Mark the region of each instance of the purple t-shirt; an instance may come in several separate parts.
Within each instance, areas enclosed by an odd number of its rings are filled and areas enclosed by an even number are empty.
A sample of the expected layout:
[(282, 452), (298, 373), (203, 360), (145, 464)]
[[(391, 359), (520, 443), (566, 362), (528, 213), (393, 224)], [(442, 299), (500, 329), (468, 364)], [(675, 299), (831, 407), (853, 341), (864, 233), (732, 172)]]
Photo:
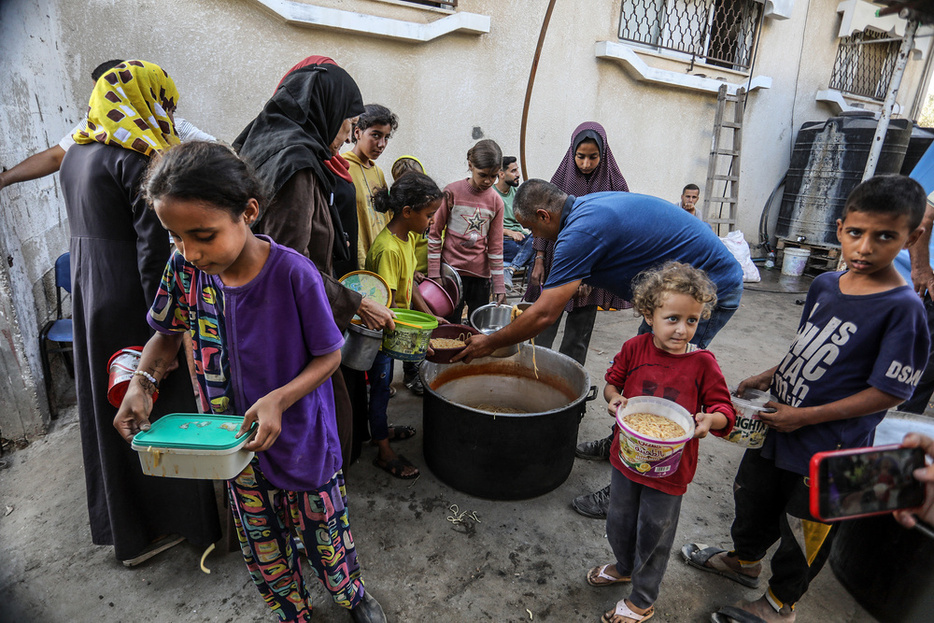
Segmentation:
[[(195, 365), (200, 387), (213, 413), (242, 415), (260, 398), (293, 380), (314, 358), (338, 350), (343, 344), (342, 335), (335, 326), (318, 270), (310, 259), (261, 235), (271, 245), (269, 257), (257, 276), (244, 286), (226, 287), (219, 278), (197, 270), (177, 252), (168, 261), (157, 296), (148, 315), (149, 324), (162, 334), (189, 331), (193, 339)], [(331, 380), (325, 382), (283, 413), (281, 434), (269, 449), (257, 455), (262, 472), (275, 487), (290, 491), (316, 490), (342, 468)]]
[[(783, 403), (796, 407), (822, 405), (842, 399), (871, 387), (903, 399), (910, 397), (926, 365), (930, 344), (924, 308), (919, 297), (907, 285), (871, 295), (845, 295), (839, 289), (840, 272), (818, 275), (809, 289), (796, 338), (772, 378), (771, 392)], [(763, 449), (763, 456), (774, 459), (778, 467), (804, 475), (808, 475), (808, 463), (816, 452), (872, 445), (875, 428), (885, 416), (885, 410), (864, 416), (804, 426), (787, 434), (770, 429)]]
[(646, 195), (627, 192), (599, 192), (580, 197), (570, 196), (562, 211), (561, 227), (556, 244), (553, 265), (544, 287), (550, 289), (578, 280), (605, 289), (626, 300), (632, 300), (631, 281), (639, 272), (670, 260), (683, 262), (705, 271), (717, 287), (718, 297), (722, 298), (742, 287), (743, 277), (742, 267), (706, 223), (664, 200)]

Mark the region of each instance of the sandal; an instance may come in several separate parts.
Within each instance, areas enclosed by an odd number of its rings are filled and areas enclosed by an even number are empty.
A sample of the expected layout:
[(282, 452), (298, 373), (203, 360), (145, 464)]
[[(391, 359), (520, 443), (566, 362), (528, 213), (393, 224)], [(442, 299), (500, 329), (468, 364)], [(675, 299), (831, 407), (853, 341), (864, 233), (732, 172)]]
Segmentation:
[(614, 610), (604, 613), (601, 619), (602, 623), (613, 623), (614, 617), (625, 617), (637, 622), (645, 621), (651, 618), (656, 613), (653, 605), (645, 613), (641, 615), (633, 611), (623, 599), (618, 602)]
[(590, 569), (587, 574), (586, 579), (587, 583), (592, 586), (599, 587), (609, 586), (620, 583), (631, 583), (631, 577), (618, 577), (608, 574), (606, 570), (614, 564), (607, 564)]
[[(391, 424), (388, 426), (389, 432), (388, 441), (393, 442), (406, 440), (416, 436), (416, 429), (409, 426)], [(376, 440), (370, 440), (370, 446), (376, 446), (378, 445)]]
[(404, 469), (407, 467), (416, 467), (402, 455), (398, 455), (393, 459), (382, 463), (378, 457), (373, 462), (374, 466), (384, 470), (394, 477), (401, 479), (412, 479), (417, 478), (420, 474), (416, 468), (415, 473), (404, 475)]
[(711, 560), (714, 556), (727, 551), (717, 547), (706, 547), (702, 548), (695, 543), (685, 544), (681, 549), (681, 555), (688, 564), (703, 571), (716, 574), (725, 577), (750, 588), (757, 588), (759, 584), (759, 578), (735, 571), (724, 564)]
[(711, 615), (711, 621), (714, 623), (767, 623), (765, 620), (749, 612), (733, 606), (726, 606)]
[(794, 623), (796, 617), (794, 610), (786, 606), (777, 612), (769, 601), (766, 595), (757, 600), (750, 602), (745, 601), (733, 606), (724, 606), (710, 616), (710, 620), (714, 623)]

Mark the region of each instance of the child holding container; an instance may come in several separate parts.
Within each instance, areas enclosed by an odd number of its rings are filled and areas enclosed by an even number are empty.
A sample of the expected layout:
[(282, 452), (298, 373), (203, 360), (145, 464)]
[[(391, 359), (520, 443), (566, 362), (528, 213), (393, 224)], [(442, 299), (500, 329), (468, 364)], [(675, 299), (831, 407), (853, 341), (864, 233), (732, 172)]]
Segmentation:
[(315, 573), (338, 605), (349, 609), (354, 622), (386, 621), (381, 607), (364, 587), (350, 528), (330, 377), (339, 364), (342, 336), (335, 326), (318, 270), (309, 259), (250, 230), (263, 205), (260, 182), (230, 149), (219, 144), (192, 142), (170, 150), (152, 168), (143, 187), (150, 205), (178, 247), (167, 266), (147, 319), (156, 332), (144, 348), (137, 372), (113, 423), (127, 442), (140, 430), (148, 430), (153, 393), (175, 357), (187, 331), (192, 337), (199, 386), (213, 414), (245, 415), (238, 437), (258, 423), (255, 437), (243, 447), (257, 455), (227, 486), (238, 539), (250, 574), (265, 601), (280, 621), (307, 621), (311, 618), (312, 598), (305, 583), (294, 538), (301, 542)]
[[(416, 260), (415, 279), (416, 285), (424, 280), (428, 271), (427, 248), (427, 231), (422, 232), (410, 232), (413, 242)], [(417, 157), (409, 155), (402, 155), (393, 162), (390, 171), (394, 182), (399, 180), (403, 176), (411, 172), (426, 173), (423, 165)], [(420, 362), (412, 362), (404, 361), (403, 366), (403, 384), (416, 395), (424, 395), (424, 389), (419, 376)]]
[(615, 415), (632, 397), (653, 396), (676, 402), (695, 417), (695, 436), (685, 444), (679, 464), (672, 474), (662, 477), (643, 475), (626, 466), (620, 456), (619, 427), (615, 426), (610, 458), (613, 468), (606, 531), (617, 562), (592, 568), (587, 575), (589, 585), (602, 587), (631, 582), (633, 592), (601, 617), (605, 623), (628, 623), (648, 620), (652, 615), (677, 527), (682, 498), (695, 473), (698, 459), (698, 440), (711, 432), (719, 437), (727, 434), (733, 426), (735, 413), (725, 380), (713, 354), (690, 343), (699, 321), (709, 315), (716, 301), (716, 288), (704, 272), (689, 265), (672, 261), (641, 273), (633, 282), (633, 306), (653, 330), (626, 341), (607, 372), (604, 393), (610, 414)]
[(833, 525), (817, 521), (809, 512), (809, 461), (818, 452), (873, 445), (875, 429), (889, 410), (911, 396), (926, 365), (930, 344), (924, 305), (912, 288), (900, 275), (892, 263), (900, 251), (913, 245), (921, 235), (926, 196), (920, 184), (906, 176), (888, 175), (869, 178), (850, 193), (836, 228), (847, 271), (819, 274), (808, 291), (796, 338), (778, 365), (739, 383), (739, 394), (750, 388), (771, 392), (777, 398), (764, 406), (775, 408), (775, 413), (760, 412), (758, 417), (770, 427), (762, 449), (746, 449), (734, 481), (735, 517), (730, 531), (734, 546), (731, 551), (689, 543), (681, 548), (682, 557), (692, 566), (753, 588), (760, 586), (761, 561), (777, 541), (778, 545), (770, 560), (771, 576), (767, 591), (759, 600), (723, 607), (710, 618), (718, 623), (744, 622), (791, 623), (796, 619), (795, 607), (829, 556), (834, 533)]
[(437, 214), (428, 236), (428, 277), (440, 280), (441, 262), (447, 263), (459, 272), (463, 286), (462, 300), (448, 317), (451, 322), (461, 323), (464, 306), (468, 308), (468, 319), (474, 310), (490, 302), (491, 287), (498, 303), (505, 302), (505, 289), (503, 273), (503, 224), (504, 202), (493, 188), (502, 166), (502, 151), (495, 141), (484, 139), (475, 144), (468, 152), (467, 158), (470, 177), (452, 183), (445, 187), (445, 200)]
[[(389, 285), (393, 308), (408, 309), (412, 307), (421, 312), (431, 314), (430, 310), (414, 284), (414, 277), (416, 261), (413, 233), (427, 231), (444, 195), (429, 176), (416, 172), (411, 172), (396, 180), (391, 188), (377, 190), (373, 196), (374, 208), (381, 213), (393, 213), (390, 222), (376, 237), (367, 254), (365, 264), (366, 270), (379, 274)], [(378, 455), (373, 464), (397, 478), (410, 479), (419, 476), (419, 470), (405, 457), (396, 453), (390, 446), (390, 439), (405, 439), (414, 434), (414, 429), (395, 426), (391, 436), (387, 418), (387, 410), (393, 374), (393, 359), (381, 349), (368, 373), (370, 389), (369, 419), (371, 436), (378, 449)]]

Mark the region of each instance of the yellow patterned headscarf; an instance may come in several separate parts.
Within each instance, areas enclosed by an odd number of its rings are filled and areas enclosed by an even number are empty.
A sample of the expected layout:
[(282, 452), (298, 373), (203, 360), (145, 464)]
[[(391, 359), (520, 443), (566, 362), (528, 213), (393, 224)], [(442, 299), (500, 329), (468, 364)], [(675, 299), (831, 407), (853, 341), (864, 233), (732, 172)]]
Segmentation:
[(87, 144), (95, 142), (122, 147), (149, 156), (156, 152), (161, 152), (180, 142), (174, 124), (168, 114), (176, 108), (179, 95), (173, 80), (163, 69), (154, 63), (138, 60), (128, 60), (115, 67), (103, 75), (96, 83), (89, 102), (86, 124), (72, 135), (77, 144)]

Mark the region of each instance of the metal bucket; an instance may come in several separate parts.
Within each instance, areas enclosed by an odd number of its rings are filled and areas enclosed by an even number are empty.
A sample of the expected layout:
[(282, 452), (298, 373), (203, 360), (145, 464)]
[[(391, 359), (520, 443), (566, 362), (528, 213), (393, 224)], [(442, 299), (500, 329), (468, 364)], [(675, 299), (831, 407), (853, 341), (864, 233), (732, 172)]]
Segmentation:
[[(423, 408), (423, 438), (425, 463), (438, 478), (455, 489), (481, 498), (508, 500), (531, 498), (552, 491), (566, 480), (573, 466), (579, 425), (588, 401), (596, 398), (596, 388), (590, 386), (589, 374), (571, 357), (541, 347), (523, 346), (516, 357), (508, 359), (482, 358), (469, 364), (457, 363), (446, 365), (427, 362), (421, 366), (420, 373), (425, 389)], [(523, 413), (496, 413), (485, 409), (485, 405), (523, 410)], [(533, 351), (538, 372), (537, 380), (533, 363)]]
[(366, 371), (370, 369), (381, 346), (383, 334), (381, 330), (372, 330), (360, 324), (351, 324), (344, 333), (344, 343), (341, 349), (341, 364), (350, 368), (361, 371)]

